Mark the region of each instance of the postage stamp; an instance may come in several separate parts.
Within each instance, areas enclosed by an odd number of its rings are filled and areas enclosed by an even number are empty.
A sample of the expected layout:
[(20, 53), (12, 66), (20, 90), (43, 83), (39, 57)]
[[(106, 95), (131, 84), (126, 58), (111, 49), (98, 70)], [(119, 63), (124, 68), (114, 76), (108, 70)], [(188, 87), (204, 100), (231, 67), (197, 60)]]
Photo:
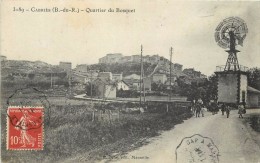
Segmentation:
[(204, 137), (198, 134), (195, 134), (194, 136), (188, 137), (183, 138), (181, 142), (177, 147), (175, 152), (176, 156), (176, 162), (180, 163), (184, 162), (191, 163), (218, 163), (219, 161), (219, 151), (217, 147), (214, 143), (212, 139), (207, 137)]
[(9, 106), (7, 112), (7, 150), (43, 150), (44, 142), (44, 127), (43, 123), (44, 109), (43, 107), (25, 107)]

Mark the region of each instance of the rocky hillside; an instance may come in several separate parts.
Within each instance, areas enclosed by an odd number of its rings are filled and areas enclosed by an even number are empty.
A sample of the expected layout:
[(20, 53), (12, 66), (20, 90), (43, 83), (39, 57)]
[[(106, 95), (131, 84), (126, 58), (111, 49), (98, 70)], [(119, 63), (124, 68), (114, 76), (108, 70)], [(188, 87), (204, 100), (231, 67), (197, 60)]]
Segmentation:
[[(133, 74), (141, 75), (140, 74), (140, 63), (134, 63), (131, 62), (127, 63), (122, 63), (106, 64), (102, 63), (90, 65), (88, 67), (89, 70), (98, 70), (101, 72), (124, 73), (123, 74), (123, 76), (127, 76)], [(150, 76), (155, 73), (162, 73), (169, 74), (170, 70), (168, 65), (162, 64), (161, 63), (155, 64), (147, 63), (147, 62), (143, 64), (144, 74), (146, 76)], [(172, 74), (178, 76), (187, 76), (181, 72), (177, 71), (176, 72), (173, 68), (172, 70)]]
[(8, 60), (1, 63), (1, 70), (2, 76), (7, 76), (10, 74), (34, 74), (38, 73), (42, 74), (47, 73), (61, 73), (65, 71), (57, 66), (54, 66), (41, 61), (26, 61), (12, 60)]

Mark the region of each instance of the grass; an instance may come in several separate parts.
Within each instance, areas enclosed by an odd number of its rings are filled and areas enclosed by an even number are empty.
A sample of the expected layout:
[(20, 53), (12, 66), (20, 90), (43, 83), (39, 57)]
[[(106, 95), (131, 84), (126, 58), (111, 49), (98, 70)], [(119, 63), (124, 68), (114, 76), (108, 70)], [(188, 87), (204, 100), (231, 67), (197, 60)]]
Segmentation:
[[(84, 161), (93, 162), (101, 159), (105, 156), (110, 156), (114, 153), (122, 154), (139, 146), (145, 143), (144, 139), (158, 135), (159, 131), (171, 129), (175, 125), (182, 122), (191, 116), (189, 109), (169, 107), (169, 112), (167, 113), (163, 104), (150, 105), (145, 113), (141, 114), (132, 112), (128, 113), (124, 113), (124, 110), (128, 107), (132, 107), (134, 104), (120, 104), (116, 103), (112, 104), (101, 104), (97, 103), (92, 105), (88, 102), (68, 99), (61, 97), (52, 97), (48, 99), (50, 105), (48, 114), (45, 118), (45, 124), (44, 128), (45, 132), (44, 149), (43, 151), (10, 151), (6, 150), (6, 134), (5, 130), (6, 122), (6, 116), (5, 111), (1, 114), (2, 134), (2, 162), (62, 162), (60, 161), (78, 162)], [(105, 109), (116, 110), (120, 111), (120, 116), (119, 120), (113, 121), (111, 123), (99, 121), (92, 121), (91, 113), (95, 110), (103, 110)], [(34, 103), (33, 99), (31, 99), (30, 103)]]

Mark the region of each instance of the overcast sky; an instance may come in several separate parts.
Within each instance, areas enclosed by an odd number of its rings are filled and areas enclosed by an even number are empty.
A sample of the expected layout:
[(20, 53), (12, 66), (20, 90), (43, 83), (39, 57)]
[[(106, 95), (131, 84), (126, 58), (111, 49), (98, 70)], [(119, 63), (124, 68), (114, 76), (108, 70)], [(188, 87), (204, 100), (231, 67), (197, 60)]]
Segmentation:
[[(252, 67), (260, 67), (260, 2), (196, 2), (158, 1), (151, 2), (147, 0), (140, 2), (131, 0), (127, 1), (100, 1), (96, 2), (92, 1), (69, 1), (39, 1), (5, 1), (1, 6), (1, 55), (5, 55), (9, 59), (34, 61), (39, 60), (52, 64), (57, 64), (61, 61), (67, 61), (72, 62), (74, 68), (78, 64), (90, 64), (97, 63), (99, 58), (104, 56), (108, 53), (121, 53), (124, 55), (129, 55), (140, 54), (140, 45), (142, 44), (144, 48), (144, 55), (158, 54), (169, 59), (169, 47), (174, 47), (173, 61), (184, 65), (184, 68), (193, 67), (198, 70), (207, 75), (214, 73), (216, 65), (225, 65), (227, 57), (225, 50), (218, 46), (214, 39), (214, 31), (218, 24), (224, 19), (231, 16), (237, 16), (243, 19), (247, 24), (249, 31), (242, 47), (236, 47), (242, 52), (238, 54), (239, 63), (245, 66)], [(105, 9), (114, 8), (122, 8), (135, 9), (135, 13), (124, 14), (120, 13), (36, 13), (29, 12), (25, 13), (13, 12), (13, 7), (22, 7), (28, 9), (32, 7), (41, 8), (51, 8), (55, 6), (60, 7), (93, 8), (101, 8)]]

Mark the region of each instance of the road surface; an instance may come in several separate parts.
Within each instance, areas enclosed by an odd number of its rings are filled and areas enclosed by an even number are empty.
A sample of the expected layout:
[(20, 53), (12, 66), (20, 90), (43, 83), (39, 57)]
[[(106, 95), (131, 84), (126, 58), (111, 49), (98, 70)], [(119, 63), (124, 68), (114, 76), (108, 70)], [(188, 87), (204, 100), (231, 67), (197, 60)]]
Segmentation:
[[(136, 150), (130, 152), (119, 160), (114, 159), (112, 162), (116, 162), (125, 163), (132, 162), (136, 163), (143, 162), (155, 162), (172, 163), (176, 162), (175, 149), (179, 145), (183, 138), (191, 136), (195, 134), (199, 134), (205, 137), (211, 138), (217, 147), (219, 151), (218, 159), (220, 163), (249, 163), (260, 162), (260, 150), (259, 146), (256, 142), (257, 138), (259, 141), (260, 134), (252, 130), (250, 126), (245, 123), (245, 119), (238, 118), (237, 110), (232, 110), (230, 116), (230, 118), (226, 118), (226, 116), (222, 116), (220, 112), (218, 114), (214, 115), (207, 113), (205, 117), (196, 118), (194, 117), (188, 120), (184, 121), (184, 123), (177, 125), (172, 129), (168, 131), (163, 132), (160, 136), (153, 138), (149, 139), (149, 144), (143, 146)], [(258, 113), (260, 114), (260, 109), (255, 109), (253, 110), (247, 110), (247, 114), (244, 116), (249, 116), (249, 114)], [(111, 162), (106, 160), (101, 161), (104, 162)], [(204, 161), (205, 162), (211, 162), (208, 160)], [(180, 163), (179, 162), (177, 158), (177, 162)]]

